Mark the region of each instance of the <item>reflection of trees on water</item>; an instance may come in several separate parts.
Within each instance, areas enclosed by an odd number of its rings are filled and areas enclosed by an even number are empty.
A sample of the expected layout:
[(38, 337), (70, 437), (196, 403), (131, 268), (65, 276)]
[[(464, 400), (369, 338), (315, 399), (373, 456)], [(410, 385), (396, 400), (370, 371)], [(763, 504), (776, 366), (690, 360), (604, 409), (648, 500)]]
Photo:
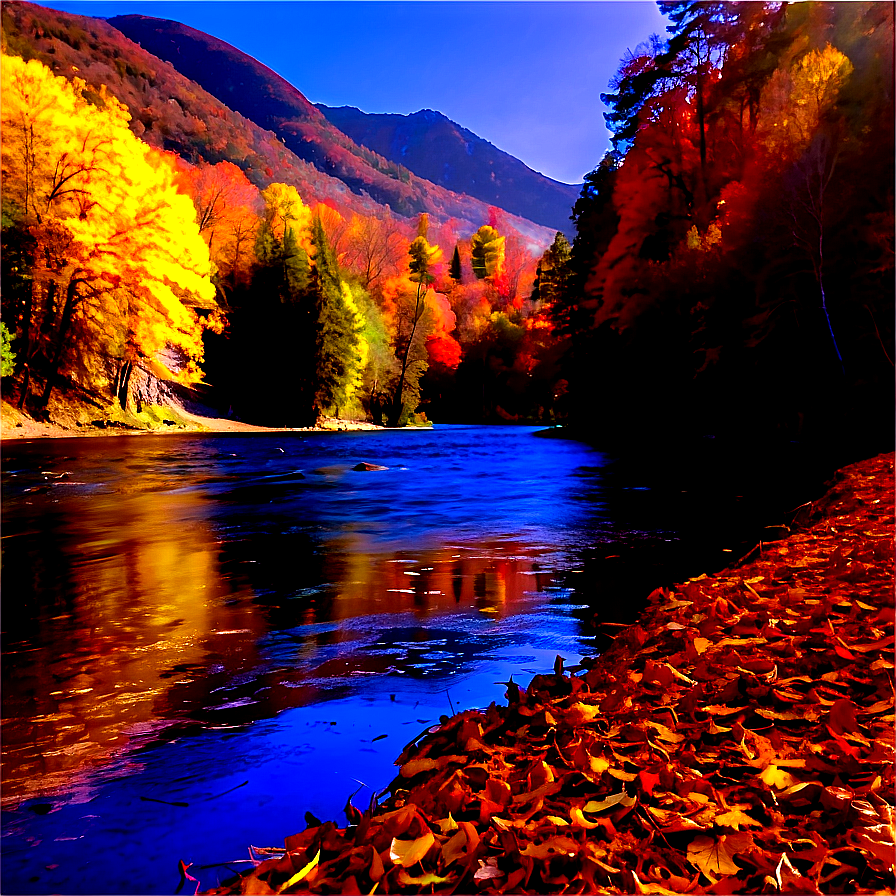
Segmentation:
[[(364, 536), (352, 533), (324, 539), (281, 515), (227, 508), (196, 491), (163, 489), (161, 482), (132, 483), (118, 492), (69, 498), (64, 511), (48, 503), (39, 530), (15, 532), (15, 553), (4, 544), (4, 782), (7, 802), (65, 785), (85, 763), (102, 760), (129, 743), (129, 734), (167, 721), (180, 723), (159, 737), (243, 724), (370, 686), (369, 674), (439, 675), (465, 668), (490, 647), (488, 638), (453, 627), (440, 629), (437, 619), (459, 611), (492, 618), (526, 611), (528, 592), (540, 590), (543, 576), (530, 575), (533, 564), (506, 543), (385, 555), (374, 550)], [(16, 592), (22, 595), (20, 613), (5, 610)]]

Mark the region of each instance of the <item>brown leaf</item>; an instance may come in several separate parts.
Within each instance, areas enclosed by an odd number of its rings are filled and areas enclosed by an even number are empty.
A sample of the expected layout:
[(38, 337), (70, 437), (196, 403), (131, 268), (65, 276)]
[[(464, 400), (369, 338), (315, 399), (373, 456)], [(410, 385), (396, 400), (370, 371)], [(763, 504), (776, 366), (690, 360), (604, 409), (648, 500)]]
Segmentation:
[(851, 700), (845, 699), (837, 699), (832, 705), (829, 711), (827, 724), (832, 731), (837, 734), (842, 734), (845, 732), (855, 732), (858, 728), (856, 717), (857, 707)]

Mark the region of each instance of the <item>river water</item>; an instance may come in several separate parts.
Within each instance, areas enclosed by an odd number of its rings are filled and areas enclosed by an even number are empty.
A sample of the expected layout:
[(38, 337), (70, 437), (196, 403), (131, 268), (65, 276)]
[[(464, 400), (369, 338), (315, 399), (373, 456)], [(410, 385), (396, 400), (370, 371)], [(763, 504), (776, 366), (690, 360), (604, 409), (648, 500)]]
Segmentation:
[[(451, 711), (503, 700), (503, 681), (549, 671), (559, 653), (569, 666), (600, 650), (612, 622), (628, 621), (650, 588), (731, 560), (749, 543), (755, 522), (736, 484), (717, 483), (703, 495), (615, 467), (612, 458), (578, 442), (537, 437), (535, 428), (442, 426), (421, 431), (107, 437), (4, 444), (2, 528), (2, 893), (169, 893), (178, 885), (177, 860), (191, 861), (204, 889), (240, 869), (249, 846), (281, 846), (285, 836), (305, 828), (304, 812), (341, 822), (348, 794), (361, 809), (392, 779), (400, 749)], [(707, 512), (707, 493), (722, 511)], [(360, 462), (386, 469), (355, 470)]]

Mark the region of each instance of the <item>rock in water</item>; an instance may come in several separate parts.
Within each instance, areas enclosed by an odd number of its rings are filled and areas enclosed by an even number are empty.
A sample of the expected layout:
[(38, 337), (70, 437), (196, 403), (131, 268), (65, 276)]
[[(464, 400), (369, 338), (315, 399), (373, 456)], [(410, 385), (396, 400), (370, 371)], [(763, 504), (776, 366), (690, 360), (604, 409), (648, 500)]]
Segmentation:
[(355, 471), (383, 471), (388, 469), (388, 467), (364, 462), (360, 462), (351, 469)]

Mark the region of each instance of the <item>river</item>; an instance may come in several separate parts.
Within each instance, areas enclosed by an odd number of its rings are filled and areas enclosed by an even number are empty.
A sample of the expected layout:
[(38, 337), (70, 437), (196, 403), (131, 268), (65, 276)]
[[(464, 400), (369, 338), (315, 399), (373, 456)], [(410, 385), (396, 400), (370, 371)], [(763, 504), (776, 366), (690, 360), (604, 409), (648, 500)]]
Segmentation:
[(281, 846), (285, 836), (305, 828), (304, 813), (344, 823), (343, 807), (350, 793), (360, 809), (392, 779), (401, 747), (453, 711), (503, 700), (503, 681), (549, 671), (559, 653), (569, 667), (598, 651), (617, 622), (629, 620), (650, 588), (734, 560), (754, 536), (764, 500), (725, 478), (702, 490), (614, 463), (615, 459), (576, 441), (538, 437), (534, 427), (443, 426), (420, 431), (149, 436), (4, 443), (2, 489), (2, 893), (169, 893), (178, 885), (177, 861), (187, 861), (206, 889), (242, 867), (249, 846)]

